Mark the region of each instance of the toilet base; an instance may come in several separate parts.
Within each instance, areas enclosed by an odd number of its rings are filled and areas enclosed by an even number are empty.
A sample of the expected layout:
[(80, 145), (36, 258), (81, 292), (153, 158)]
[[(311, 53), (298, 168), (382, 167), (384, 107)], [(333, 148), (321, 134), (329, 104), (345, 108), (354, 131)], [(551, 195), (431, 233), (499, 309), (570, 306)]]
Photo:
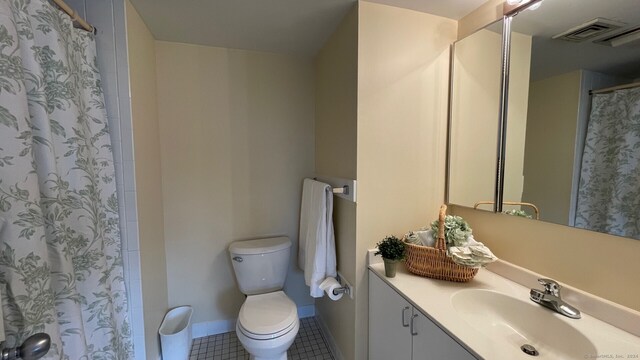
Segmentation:
[(287, 360), (287, 351), (294, 341), (299, 329), (299, 321), (296, 317), (295, 325), (289, 332), (277, 338), (268, 340), (257, 340), (247, 337), (240, 328), (239, 322), (236, 325), (236, 334), (240, 342), (249, 354), (251, 360)]
[(257, 357), (253, 355), (250, 355), (250, 360), (287, 360), (287, 354), (286, 352), (281, 355), (283, 356), (273, 357)]

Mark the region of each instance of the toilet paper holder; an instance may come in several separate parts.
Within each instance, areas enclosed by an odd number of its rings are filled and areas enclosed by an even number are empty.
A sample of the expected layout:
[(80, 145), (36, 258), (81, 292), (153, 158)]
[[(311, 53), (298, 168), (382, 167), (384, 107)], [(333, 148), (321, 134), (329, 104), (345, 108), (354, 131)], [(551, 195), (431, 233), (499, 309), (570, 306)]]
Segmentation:
[(345, 294), (351, 296), (350, 293), (350, 287), (346, 286), (342, 286), (344, 287), (337, 288), (332, 290), (333, 295)]
[(346, 295), (353, 299), (352, 288), (352, 287), (349, 283), (339, 271), (337, 273), (336, 280), (342, 285), (340, 286), (342, 287), (333, 289), (333, 295), (345, 294)]

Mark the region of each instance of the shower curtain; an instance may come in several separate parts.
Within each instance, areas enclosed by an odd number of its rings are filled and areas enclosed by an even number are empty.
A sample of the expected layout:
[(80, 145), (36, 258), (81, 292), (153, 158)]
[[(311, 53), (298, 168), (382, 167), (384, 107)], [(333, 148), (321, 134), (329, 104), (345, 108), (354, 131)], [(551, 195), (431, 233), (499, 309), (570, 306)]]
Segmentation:
[(0, 0), (0, 286), (8, 346), (17, 346), (33, 333), (46, 332), (52, 337), (52, 347), (45, 359), (129, 359), (133, 356), (122, 260), (113, 158), (102, 91), (96, 61), (94, 36), (86, 31), (73, 28), (70, 18), (45, 0)]
[(575, 225), (587, 229), (640, 239), (640, 88), (632, 88), (609, 93), (593, 95), (591, 112), (589, 121), (580, 177)]

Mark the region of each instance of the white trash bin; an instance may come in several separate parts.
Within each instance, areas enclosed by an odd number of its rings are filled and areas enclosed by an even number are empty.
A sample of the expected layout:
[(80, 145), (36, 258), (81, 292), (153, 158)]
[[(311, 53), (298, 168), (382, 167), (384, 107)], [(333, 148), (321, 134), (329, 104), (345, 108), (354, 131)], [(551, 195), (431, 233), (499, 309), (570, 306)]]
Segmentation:
[(159, 333), (161, 342), (162, 360), (188, 360), (192, 341), (192, 337), (191, 322), (193, 310), (191, 306), (181, 306), (172, 309), (166, 314), (159, 328)]

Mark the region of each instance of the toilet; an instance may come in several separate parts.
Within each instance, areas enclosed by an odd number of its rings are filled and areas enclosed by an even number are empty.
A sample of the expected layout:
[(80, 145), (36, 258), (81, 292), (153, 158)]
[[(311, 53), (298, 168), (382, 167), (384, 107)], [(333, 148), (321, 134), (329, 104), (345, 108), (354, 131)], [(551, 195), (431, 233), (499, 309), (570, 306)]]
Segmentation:
[(286, 237), (274, 237), (253, 240), (237, 241), (230, 244), (229, 251), (239, 290), (247, 296), (240, 310), (236, 326), (236, 333), (239, 340), (249, 353), (252, 360), (287, 360), (287, 350), (292, 344), (299, 330), (299, 320), (295, 303), (282, 291), (287, 273), (291, 247), (291, 241)]

